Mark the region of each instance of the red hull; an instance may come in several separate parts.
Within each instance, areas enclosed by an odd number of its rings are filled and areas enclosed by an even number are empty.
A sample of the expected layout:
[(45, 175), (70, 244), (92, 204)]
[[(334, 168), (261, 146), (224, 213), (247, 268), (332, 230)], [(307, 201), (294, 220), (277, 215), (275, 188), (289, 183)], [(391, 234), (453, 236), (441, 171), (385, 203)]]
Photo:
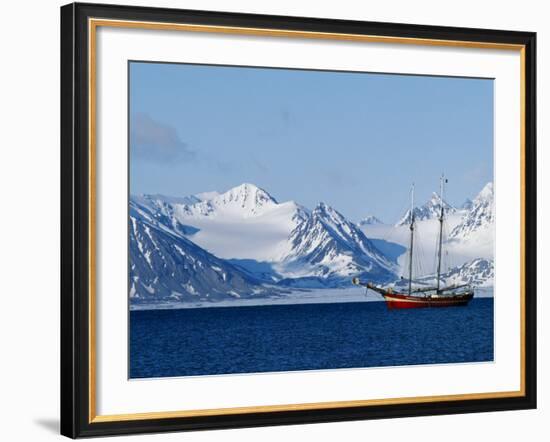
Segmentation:
[(439, 307), (453, 307), (466, 306), (473, 297), (474, 296), (473, 291), (459, 295), (453, 295), (447, 296), (443, 295), (435, 296), (420, 296), (397, 294), (383, 294), (388, 309), (401, 309)]

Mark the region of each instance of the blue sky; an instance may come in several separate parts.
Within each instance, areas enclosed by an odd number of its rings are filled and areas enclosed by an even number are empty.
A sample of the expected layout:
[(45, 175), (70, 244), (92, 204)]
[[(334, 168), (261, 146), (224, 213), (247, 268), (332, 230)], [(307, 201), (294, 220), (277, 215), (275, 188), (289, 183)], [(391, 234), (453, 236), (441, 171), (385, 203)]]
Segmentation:
[(244, 182), (253, 183), (265, 189), (279, 201), (293, 200), (310, 208), (323, 200), (354, 221), (372, 213), (386, 222), (395, 222), (407, 206), (410, 184), (415, 181), (418, 204), (423, 203), (438, 186), (438, 177), (444, 171), (448, 178), (447, 200), (458, 206), (468, 197), (473, 198), (485, 184), (493, 179), (493, 80), (354, 73), (131, 62), (130, 67), (130, 193), (157, 193), (179, 196), (214, 190), (223, 191)]

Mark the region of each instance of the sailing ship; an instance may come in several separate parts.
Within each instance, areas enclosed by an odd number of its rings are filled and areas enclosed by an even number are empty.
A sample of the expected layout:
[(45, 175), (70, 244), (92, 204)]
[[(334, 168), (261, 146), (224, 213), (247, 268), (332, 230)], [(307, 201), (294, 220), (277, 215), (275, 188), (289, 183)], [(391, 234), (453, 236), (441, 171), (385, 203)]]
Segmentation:
[(408, 290), (402, 290), (396, 287), (390, 286), (385, 287), (376, 285), (370, 282), (363, 282), (356, 278), (352, 279), (353, 284), (366, 287), (367, 291), (372, 290), (383, 297), (389, 309), (466, 306), (474, 296), (474, 291), (470, 284), (442, 286), (441, 275), (442, 252), (443, 246), (443, 228), (445, 216), (445, 204), (443, 199), (444, 185), (447, 181), (442, 174), (440, 181), (440, 190), (439, 195), (440, 203), (439, 226), (437, 242), (437, 270), (435, 286), (413, 288), (413, 258), (415, 227), (414, 198), (414, 183), (411, 189), (411, 209), (409, 213), (409, 221), (410, 237), (408, 251)]

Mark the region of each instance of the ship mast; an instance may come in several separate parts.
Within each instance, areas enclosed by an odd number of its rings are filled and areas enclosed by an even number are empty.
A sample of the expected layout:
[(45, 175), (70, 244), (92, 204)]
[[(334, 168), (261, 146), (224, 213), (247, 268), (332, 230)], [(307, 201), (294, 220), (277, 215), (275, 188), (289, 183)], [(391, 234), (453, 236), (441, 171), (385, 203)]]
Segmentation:
[(410, 236), (409, 259), (409, 281), (408, 294), (411, 295), (412, 289), (412, 279), (413, 257), (414, 233), (414, 182), (411, 188), (411, 198), (410, 221)]
[(440, 178), (440, 191), (439, 195), (440, 203), (440, 214), (439, 218), (440, 226), (439, 230), (438, 253), (437, 276), (437, 294), (440, 290), (441, 263), (442, 257), (442, 248), (444, 212), (444, 203), (443, 198), (444, 184), (447, 180), (445, 179), (443, 173)]

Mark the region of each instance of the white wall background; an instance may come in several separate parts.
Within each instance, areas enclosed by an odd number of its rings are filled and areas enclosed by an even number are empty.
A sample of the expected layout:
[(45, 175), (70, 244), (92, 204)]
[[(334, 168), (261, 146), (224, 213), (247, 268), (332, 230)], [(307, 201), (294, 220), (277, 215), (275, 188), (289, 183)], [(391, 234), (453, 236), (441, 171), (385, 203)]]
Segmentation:
[[(0, 439), (8, 441), (40, 441), (58, 439), (59, 298), (59, 8), (64, 3), (57, 0), (28, 1), (3, 3), (0, 45), (0, 295)], [(326, 424), (127, 437), (123, 440), (251, 441), (310, 440), (377, 440), (468, 441), (486, 439), (505, 441), (528, 439), (536, 441), (548, 440), (550, 433), (550, 390), (548, 378), (550, 347), (547, 342), (550, 322), (542, 320), (545, 314), (550, 314), (550, 302), (545, 298), (544, 259), (550, 251), (550, 244), (542, 226), (550, 219), (549, 206), (543, 200), (550, 181), (543, 173), (547, 157), (549, 89), (546, 84), (549, 78), (550, 12), (543, 1), (467, 0), (448, 2), (433, 0), (361, 2), (352, 0), (301, 2), (286, 0), (255, 1), (251, 0), (149, 0), (141, 1), (119, 0), (128, 4), (335, 18), (534, 31), (538, 32), (538, 58), (539, 283), (539, 410)]]

